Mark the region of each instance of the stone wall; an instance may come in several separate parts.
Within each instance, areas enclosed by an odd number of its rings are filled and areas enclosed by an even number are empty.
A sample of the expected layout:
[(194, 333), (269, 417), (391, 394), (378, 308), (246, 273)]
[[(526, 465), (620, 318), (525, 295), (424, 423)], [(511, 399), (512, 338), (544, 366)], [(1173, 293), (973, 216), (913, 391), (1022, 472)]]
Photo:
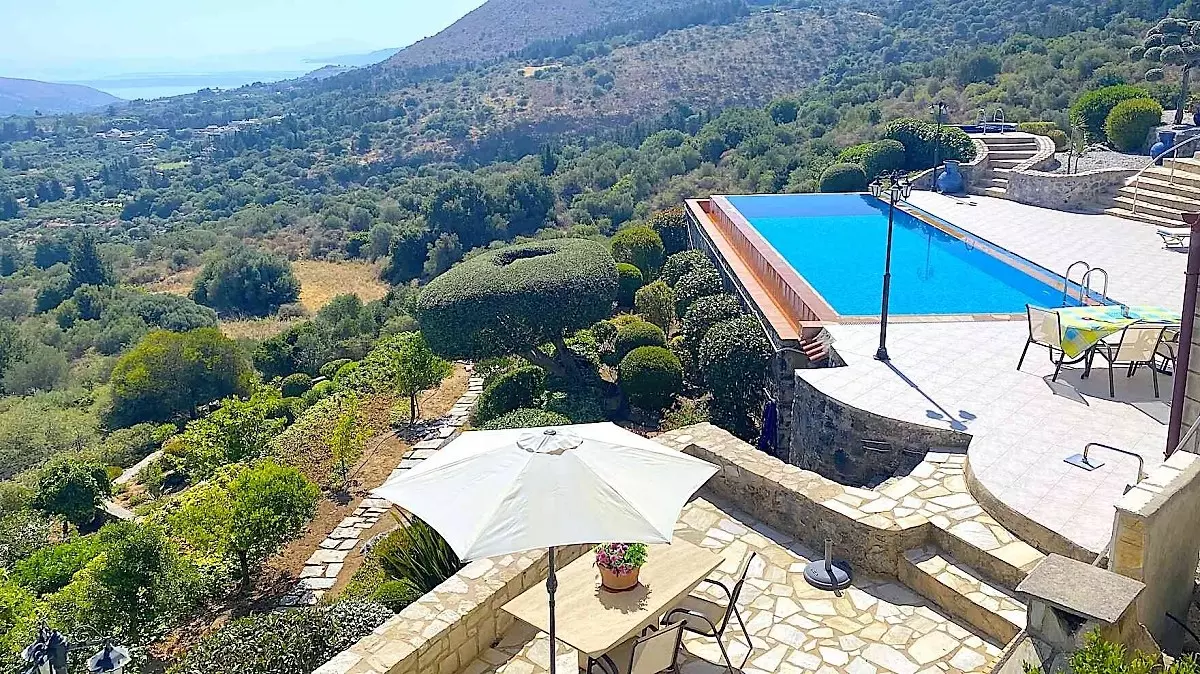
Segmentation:
[(1031, 205), (1062, 210), (1075, 210), (1079, 211), (1096, 210), (1124, 184), (1126, 179), (1137, 173), (1137, 169), (1105, 169), (1072, 174), (1047, 173), (1035, 170), (1015, 170), (1008, 175), (1007, 197), (1012, 200)]
[[(794, 424), (786, 456), (779, 456), (791, 464), (833, 478), (844, 484), (874, 486), (895, 475), (907, 475), (922, 462), (929, 448), (951, 448), (965, 451), (970, 439), (969, 435), (946, 429), (931, 428), (878, 415), (843, 404), (822, 393), (793, 372), (794, 389), (790, 414)], [(868, 449), (863, 441), (881, 441), (891, 446), (884, 452)]]
[(1109, 566), (1112, 571), (1145, 583), (1146, 587), (1138, 602), (1138, 613), (1141, 621), (1158, 642), (1169, 648), (1177, 647), (1183, 638), (1182, 630), (1166, 616), (1167, 612), (1186, 621), (1191, 600), (1200, 552), (1200, 498), (1200, 456), (1185, 452), (1176, 453), (1118, 501)]

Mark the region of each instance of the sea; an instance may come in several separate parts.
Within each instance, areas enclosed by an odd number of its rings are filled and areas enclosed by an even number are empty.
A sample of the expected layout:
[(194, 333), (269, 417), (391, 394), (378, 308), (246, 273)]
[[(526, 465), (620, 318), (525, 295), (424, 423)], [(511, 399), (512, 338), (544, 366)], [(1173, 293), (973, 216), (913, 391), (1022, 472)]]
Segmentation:
[(300, 77), (321, 66), (312, 65), (303, 70), (265, 70), (179, 73), (131, 73), (91, 80), (76, 80), (67, 82), (91, 87), (125, 100), (148, 100), (193, 93), (207, 88), (220, 89), (232, 89), (254, 83), (268, 83)]

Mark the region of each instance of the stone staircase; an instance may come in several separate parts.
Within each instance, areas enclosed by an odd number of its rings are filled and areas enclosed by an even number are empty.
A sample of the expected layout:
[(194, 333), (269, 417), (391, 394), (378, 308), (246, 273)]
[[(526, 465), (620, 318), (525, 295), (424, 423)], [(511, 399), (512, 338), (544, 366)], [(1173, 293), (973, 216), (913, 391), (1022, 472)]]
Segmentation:
[(1008, 643), (1026, 626), (1026, 606), (1016, 595), (1013, 588), (967, 564), (940, 548), (931, 544), (906, 551), (899, 564), (898, 575), (902, 582), (952, 615), (963, 619), (984, 634), (1000, 643)]
[(1023, 133), (1004, 133), (1002, 134), (978, 134), (971, 137), (984, 143), (987, 148), (989, 171), (983, 182), (983, 194), (1003, 198), (1007, 192), (1008, 178), (1007, 174), (1015, 167), (1033, 158), (1040, 150), (1035, 136)]
[(1200, 159), (1190, 158), (1164, 159), (1164, 166), (1147, 169), (1142, 175), (1136, 191), (1133, 178), (1113, 196), (1111, 207), (1104, 209), (1107, 214), (1160, 226), (1183, 227), (1182, 212), (1200, 211)]

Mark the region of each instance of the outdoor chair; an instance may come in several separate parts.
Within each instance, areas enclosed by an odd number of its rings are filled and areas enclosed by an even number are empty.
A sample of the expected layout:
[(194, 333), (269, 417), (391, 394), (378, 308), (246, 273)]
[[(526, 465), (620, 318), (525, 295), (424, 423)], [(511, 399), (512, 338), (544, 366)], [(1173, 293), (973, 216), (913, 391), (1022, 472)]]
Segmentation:
[(720, 582), (712, 579), (701, 581), (722, 590), (727, 598), (724, 605), (693, 595), (689, 595), (663, 618), (663, 625), (681, 624), (686, 631), (703, 636), (715, 638), (730, 673), (733, 674), (734, 668), (723, 640), (723, 636), (733, 617), (737, 621), (746, 639), (748, 650), (745, 658), (739, 667), (744, 667), (753, 650), (753, 642), (746, 626), (737, 608), (737, 603), (746, 580), (751, 563), (757, 554), (752, 552), (743, 563), (736, 581), (732, 589)]
[(683, 634), (684, 622), (667, 627), (648, 626), (639, 637), (627, 641), (597, 658), (588, 658), (587, 674), (657, 674), (664, 671), (676, 671), (678, 654)]
[(1176, 365), (1179, 346), (1179, 338), (1180, 330), (1173, 328), (1168, 328), (1164, 330), (1163, 335), (1156, 350), (1156, 356), (1159, 360), (1158, 370), (1165, 374), (1174, 374)]
[(1190, 242), (1191, 228), (1187, 226), (1160, 226), (1156, 229), (1156, 233), (1163, 239), (1163, 244), (1165, 248), (1187, 248)]
[(1049, 349), (1050, 361), (1056, 365), (1051, 381), (1056, 381), (1064, 364), (1071, 364), (1083, 361), (1087, 358), (1087, 353), (1068, 361), (1060, 346), (1062, 342), (1061, 326), (1058, 314), (1052, 310), (1027, 305), (1028, 337), (1019, 360), (1017, 370), (1021, 368), (1030, 346), (1035, 344)]
[(1108, 374), (1110, 397), (1115, 396), (1114, 369), (1120, 365), (1128, 366), (1127, 377), (1132, 377), (1138, 366), (1147, 365), (1152, 372), (1153, 389), (1155, 397), (1159, 397), (1158, 371), (1155, 362), (1165, 329), (1162, 325), (1155, 326), (1133, 324), (1118, 332), (1115, 340), (1102, 340), (1091, 349), (1089, 359), (1088, 370), (1091, 366), (1091, 359), (1098, 355), (1108, 362)]

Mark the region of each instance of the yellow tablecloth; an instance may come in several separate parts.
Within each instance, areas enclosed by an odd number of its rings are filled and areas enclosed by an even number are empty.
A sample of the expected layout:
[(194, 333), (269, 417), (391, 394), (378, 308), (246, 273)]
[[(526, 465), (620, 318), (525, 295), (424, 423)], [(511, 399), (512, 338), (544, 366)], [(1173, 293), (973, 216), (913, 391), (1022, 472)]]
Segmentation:
[(1061, 347), (1067, 357), (1073, 359), (1078, 357), (1105, 337), (1118, 332), (1128, 326), (1137, 323), (1176, 325), (1181, 322), (1181, 314), (1177, 311), (1151, 306), (1141, 306), (1099, 305), (1101, 306), (1069, 307), (1054, 310), (1059, 317), (1062, 334)]

